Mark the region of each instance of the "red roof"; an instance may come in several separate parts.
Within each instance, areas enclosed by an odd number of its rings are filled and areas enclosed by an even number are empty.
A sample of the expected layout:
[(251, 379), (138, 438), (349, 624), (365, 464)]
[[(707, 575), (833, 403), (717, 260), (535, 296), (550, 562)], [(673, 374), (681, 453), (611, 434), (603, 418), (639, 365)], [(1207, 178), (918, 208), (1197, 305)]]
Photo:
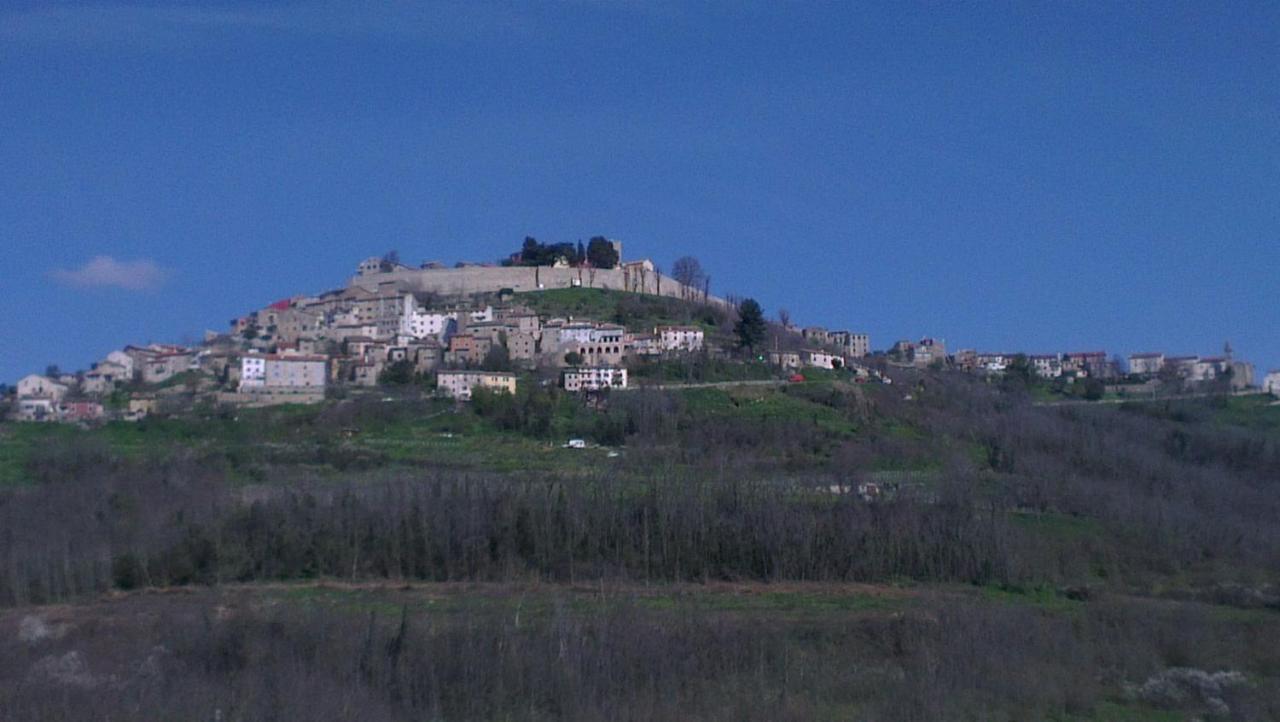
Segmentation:
[(269, 305), (269, 308), (276, 310), (286, 310), (291, 307), (291, 302), (288, 298), (283, 300), (277, 301)]

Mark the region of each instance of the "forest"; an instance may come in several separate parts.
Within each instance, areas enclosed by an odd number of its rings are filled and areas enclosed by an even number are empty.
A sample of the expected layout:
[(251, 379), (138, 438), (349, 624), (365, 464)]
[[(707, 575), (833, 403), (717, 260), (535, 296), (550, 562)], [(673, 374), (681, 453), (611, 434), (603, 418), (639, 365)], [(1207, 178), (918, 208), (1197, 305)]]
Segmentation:
[[(1280, 718), (1280, 496), (1280, 409), (1261, 397), (1118, 404), (1038, 405), (1024, 388), (942, 371), (902, 371), (891, 386), (854, 384), (836, 374), (782, 387), (634, 391), (583, 409), (548, 391), (490, 400), (451, 414), (412, 397), (389, 403), (348, 400), (313, 412), (272, 411), (233, 423), (217, 416), (100, 433), (51, 432), (16, 452), (22, 430), (4, 427), (0, 443), (19, 472), (0, 494), (0, 716), (6, 719), (157, 719), (373, 719), (610, 719), (1135, 720)], [(471, 437), (493, 455), (512, 454), (510, 466), (443, 463)], [(582, 432), (598, 446), (576, 455), (555, 443), (568, 431)]]

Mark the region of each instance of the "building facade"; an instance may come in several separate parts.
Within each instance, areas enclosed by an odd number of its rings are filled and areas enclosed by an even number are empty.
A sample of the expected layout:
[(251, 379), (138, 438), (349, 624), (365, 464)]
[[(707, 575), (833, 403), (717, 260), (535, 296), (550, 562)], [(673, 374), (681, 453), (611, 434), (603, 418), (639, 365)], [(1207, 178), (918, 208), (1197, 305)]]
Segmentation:
[(478, 387), (491, 389), (512, 394), (516, 393), (516, 374), (505, 372), (493, 372), (469, 370), (443, 370), (437, 373), (437, 389), (440, 394), (463, 401), (470, 400), (474, 389)]
[(574, 392), (581, 391), (594, 391), (609, 388), (628, 388), (628, 376), (626, 368), (606, 367), (577, 367), (564, 370), (562, 377), (563, 387), (568, 391)]

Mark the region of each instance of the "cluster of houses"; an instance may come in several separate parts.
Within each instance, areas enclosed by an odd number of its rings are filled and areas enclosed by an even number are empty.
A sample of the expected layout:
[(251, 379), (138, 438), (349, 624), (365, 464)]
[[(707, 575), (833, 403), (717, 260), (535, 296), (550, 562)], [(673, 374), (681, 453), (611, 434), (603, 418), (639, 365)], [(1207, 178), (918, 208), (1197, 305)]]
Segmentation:
[[(1255, 387), (1255, 373), (1253, 364), (1232, 358), (1229, 345), (1223, 356), (1167, 356), (1162, 353), (1132, 353), (1125, 361), (1110, 357), (1103, 351), (1044, 354), (997, 353), (958, 350), (949, 361), (957, 368), (980, 373), (1003, 374), (1019, 359), (1025, 359), (1030, 371), (1038, 377), (1046, 379), (1069, 378), (1096, 378), (1112, 382), (1152, 382), (1160, 379), (1173, 380), (1194, 384), (1226, 380), (1234, 390)], [(1266, 378), (1274, 380), (1263, 384), (1264, 390), (1271, 391), (1267, 383), (1280, 383), (1280, 373), (1272, 372)]]
[(861, 374), (870, 372), (858, 362), (871, 355), (869, 335), (843, 330), (828, 330), (822, 327), (811, 326), (802, 328), (786, 327), (787, 348), (777, 347), (767, 353), (767, 358), (770, 364), (784, 371), (808, 368), (833, 369), (851, 369)]
[(545, 317), (514, 302), (514, 293), (476, 294), (470, 302), (447, 301), (437, 293), (409, 290), (396, 283), (379, 284), (373, 288), (353, 283), (344, 288), (318, 295), (285, 299), (233, 320), (227, 333), (207, 332), (203, 343), (194, 347), (167, 345), (130, 346), (110, 353), (85, 373), (27, 376), (15, 388), (14, 416), (23, 420), (90, 421), (107, 418), (139, 419), (172, 396), (200, 394), (221, 403), (248, 406), (319, 402), (333, 386), (377, 386), (392, 371), (411, 376), (433, 376), (440, 395), (467, 401), (477, 387), (515, 392), (518, 371), (541, 370), (543, 376), (559, 375), (561, 385), (573, 392), (628, 387), (627, 362), (701, 352), (707, 345), (706, 331), (700, 326), (662, 326), (632, 331), (620, 325), (572, 318)]

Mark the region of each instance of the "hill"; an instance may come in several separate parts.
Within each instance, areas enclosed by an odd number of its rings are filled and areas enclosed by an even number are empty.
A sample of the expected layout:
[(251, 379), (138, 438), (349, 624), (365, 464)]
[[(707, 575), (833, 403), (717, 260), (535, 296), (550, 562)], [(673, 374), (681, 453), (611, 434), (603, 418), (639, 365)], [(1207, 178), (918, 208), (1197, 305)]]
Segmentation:
[[(614, 392), (592, 405), (533, 383), (512, 397), (481, 395), (468, 407), (426, 398), (412, 388), (299, 407), (192, 414), (92, 429), (33, 425), (0, 427), (0, 457), (9, 488), (0, 493), (0, 597), (13, 623), (67, 624), (64, 638), (23, 647), (24, 670), (73, 651), (88, 655), (88, 619), (113, 618), (103, 632), (113, 648), (162, 644), (183, 691), (207, 688), (242, 699), (235, 710), (253, 718), (259, 682), (231, 673), (248, 665), (291, 689), (299, 706), (335, 687), (368, 696), (371, 719), (402, 719), (430, 709), (459, 720), (524, 714), (534, 668), (546, 670), (543, 646), (557, 640), (581, 667), (556, 667), (538, 680), (535, 713), (596, 719), (622, 707), (708, 718), (1043, 719), (1155, 719), (1228, 707), (1241, 719), (1267, 719), (1280, 707), (1280, 660), (1268, 644), (1278, 628), (1280, 410), (1257, 397), (1063, 407), (1041, 406), (1018, 384), (993, 384), (962, 374), (898, 369), (891, 385), (857, 383), (851, 372), (812, 373), (804, 383), (731, 384)], [(403, 680), (454, 678), (472, 658), (451, 645), (512, 650), (484, 679), (509, 691), (401, 694)], [(373, 655), (362, 677), (319, 659), (359, 659), (362, 644), (399, 645), (402, 657)], [(0, 698), (5, 709), (32, 712), (44, 704), (28, 686)], [(124, 652), (93, 656), (94, 674), (130, 675)], [(273, 660), (323, 648), (303, 680)], [(535, 301), (573, 307), (600, 300), (576, 290)], [(157, 612), (179, 621), (163, 630), (137, 626)], [(178, 587), (195, 595), (150, 596), (140, 590)], [(681, 694), (663, 670), (680, 659)], [(1220, 680), (1212, 694), (1186, 674)], [(106, 589), (126, 594), (115, 601), (91, 601)], [(586, 449), (563, 448), (570, 436), (588, 439)], [(189, 626), (219, 608), (213, 627)]]

